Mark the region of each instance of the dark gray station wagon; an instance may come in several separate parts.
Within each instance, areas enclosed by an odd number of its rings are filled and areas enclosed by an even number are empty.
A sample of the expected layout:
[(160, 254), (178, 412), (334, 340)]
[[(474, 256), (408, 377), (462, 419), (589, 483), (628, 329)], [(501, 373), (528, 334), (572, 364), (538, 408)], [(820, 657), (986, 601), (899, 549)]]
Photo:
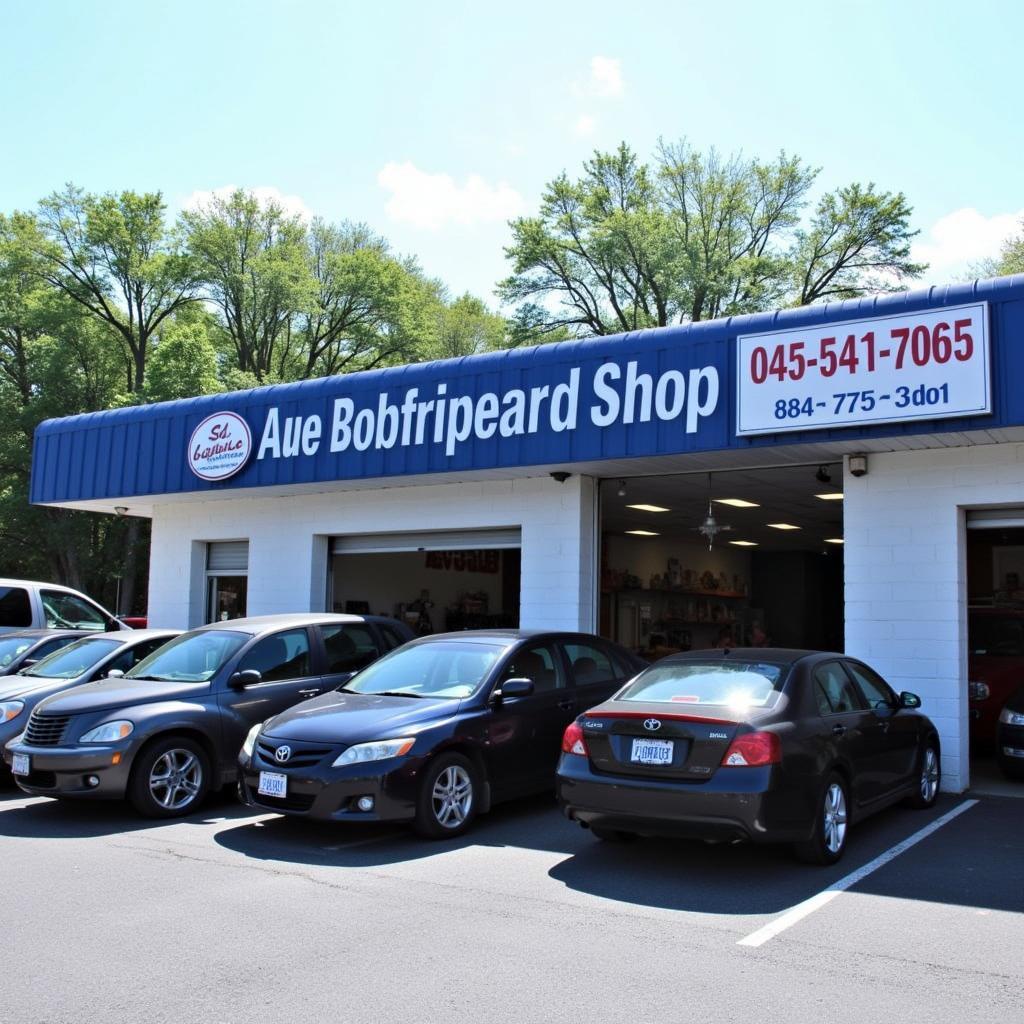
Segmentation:
[(143, 660), (123, 676), (87, 684), (43, 700), (31, 713), (24, 733), (7, 744), (3, 754), (21, 789), (38, 796), (129, 799), (141, 814), (168, 818), (190, 812), (210, 789), (234, 782), (237, 753), (252, 726), (302, 701), (338, 686), (375, 659), (413, 637), (408, 627), (391, 619), (354, 615), (304, 614), (267, 616), (214, 623), (182, 635)]

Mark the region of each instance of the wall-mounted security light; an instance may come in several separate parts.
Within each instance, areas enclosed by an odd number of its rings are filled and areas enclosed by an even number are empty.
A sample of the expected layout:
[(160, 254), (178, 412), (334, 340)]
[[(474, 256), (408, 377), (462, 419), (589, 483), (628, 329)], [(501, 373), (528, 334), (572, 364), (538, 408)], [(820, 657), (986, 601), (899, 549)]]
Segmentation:
[(126, 516), (129, 510), (127, 506), (118, 505), (114, 507), (114, 511), (117, 516), (122, 517)]
[(849, 456), (848, 467), (851, 474), (855, 477), (861, 477), (867, 474), (868, 470), (868, 455), (860, 454)]
[(563, 483), (571, 477), (571, 473), (564, 471), (553, 471), (549, 474), (556, 482)]

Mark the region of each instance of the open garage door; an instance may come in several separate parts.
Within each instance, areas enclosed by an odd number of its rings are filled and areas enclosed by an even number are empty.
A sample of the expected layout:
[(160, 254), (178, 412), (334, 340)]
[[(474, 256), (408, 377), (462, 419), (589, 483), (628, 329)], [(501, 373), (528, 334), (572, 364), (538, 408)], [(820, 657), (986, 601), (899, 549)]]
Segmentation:
[(384, 614), (402, 619), (420, 634), (480, 628), (515, 627), (519, 624), (521, 561), (521, 532), (519, 528), (349, 535), (332, 538), (330, 550), (329, 607), (340, 612)]

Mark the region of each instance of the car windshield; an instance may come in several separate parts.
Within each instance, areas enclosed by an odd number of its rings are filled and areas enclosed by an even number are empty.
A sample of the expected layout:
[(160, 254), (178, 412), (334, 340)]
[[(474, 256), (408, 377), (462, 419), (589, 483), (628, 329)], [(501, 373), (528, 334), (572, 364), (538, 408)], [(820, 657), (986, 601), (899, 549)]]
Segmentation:
[(455, 699), (467, 698), (480, 687), (504, 649), (500, 646), (456, 641), (437, 641), (406, 646), (391, 653), (361, 671), (344, 688), (358, 693)]
[(33, 639), (25, 638), (9, 638), (0, 640), (0, 669), (8, 667), (37, 642)]
[(724, 706), (736, 711), (769, 706), (777, 699), (784, 668), (778, 664), (731, 661), (727, 662), (682, 662), (657, 664), (644, 672), (618, 694), (618, 700), (679, 704)]
[(68, 679), (77, 677), (94, 667), (109, 654), (122, 645), (120, 641), (107, 638), (83, 638), (47, 656), (25, 671), (24, 675)]
[(1007, 657), (1017, 657), (1024, 656), (1024, 617), (1001, 616), (997, 615), (976, 615), (969, 618), (969, 646), (972, 654), (982, 656)]
[(251, 638), (251, 634), (232, 630), (203, 630), (178, 637), (142, 660), (126, 674), (126, 678), (161, 681), (206, 682)]

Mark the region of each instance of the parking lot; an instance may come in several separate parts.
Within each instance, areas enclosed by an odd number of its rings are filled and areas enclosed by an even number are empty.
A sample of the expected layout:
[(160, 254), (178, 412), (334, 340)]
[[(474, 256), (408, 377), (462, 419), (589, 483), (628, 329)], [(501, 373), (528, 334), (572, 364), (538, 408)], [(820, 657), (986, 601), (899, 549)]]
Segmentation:
[[(498, 807), (459, 842), (427, 843), (398, 828), (339, 829), (254, 813), (225, 798), (209, 802), (202, 813), (169, 824), (141, 820), (117, 804), (61, 805), (8, 790), (0, 792), (0, 863), (4, 864), (7, 967), (0, 1017), (3, 1022), (158, 1021), (222, 1022), (263, 1021), (644, 1021), (710, 1018), (729, 1021), (1024, 1020), (1024, 801), (984, 797), (962, 810), (966, 797), (943, 796), (930, 812), (889, 811), (854, 830), (845, 859), (831, 870), (797, 865), (786, 850), (645, 840), (627, 845), (602, 844), (562, 818), (548, 797)], [(949, 819), (933, 832), (847, 888), (843, 880), (931, 823)], [(799, 917), (775, 935), (771, 926)], [(843, 891), (820, 895), (838, 882)]]

